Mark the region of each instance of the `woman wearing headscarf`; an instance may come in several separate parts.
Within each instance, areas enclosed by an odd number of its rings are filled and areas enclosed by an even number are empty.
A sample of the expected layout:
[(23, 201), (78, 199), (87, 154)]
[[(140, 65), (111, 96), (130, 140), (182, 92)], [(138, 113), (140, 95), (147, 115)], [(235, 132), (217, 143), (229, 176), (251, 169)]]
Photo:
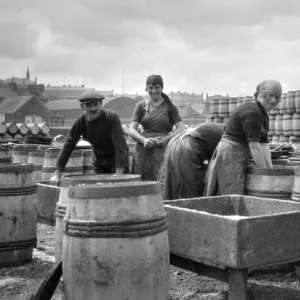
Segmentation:
[[(149, 97), (145, 100), (138, 102), (135, 108), (130, 128), (129, 135), (137, 142), (134, 154), (134, 167), (141, 175), (141, 180), (152, 180), (156, 181), (160, 167), (164, 157), (165, 148), (171, 138), (184, 130), (184, 126), (181, 119), (177, 108), (172, 102), (167, 95), (162, 92), (164, 86), (162, 77), (159, 75), (152, 75), (147, 78), (146, 87)], [(143, 125), (143, 132), (141, 135), (137, 130), (139, 125)], [(171, 133), (173, 126), (175, 126), (175, 130)]]
[(166, 149), (164, 157), (164, 161), (161, 167), (158, 179), (162, 186), (163, 200), (171, 200), (183, 198), (189, 198), (202, 197), (205, 190), (205, 176), (208, 165), (203, 162), (210, 160), (217, 146), (221, 139), (224, 128), (224, 124), (208, 123), (203, 123), (196, 127), (187, 129), (173, 138), (169, 143)]
[(215, 151), (209, 166), (208, 175), (207, 192), (207, 196), (238, 194), (242, 195), (245, 194), (246, 173), (246, 169), (252, 157), (257, 168), (273, 168), (268, 141), (269, 119), (267, 112), (277, 106), (280, 101), (282, 90), (280, 82), (273, 80), (264, 80), (257, 86), (253, 101), (245, 103), (237, 108), (233, 113), (227, 123), (222, 138)]

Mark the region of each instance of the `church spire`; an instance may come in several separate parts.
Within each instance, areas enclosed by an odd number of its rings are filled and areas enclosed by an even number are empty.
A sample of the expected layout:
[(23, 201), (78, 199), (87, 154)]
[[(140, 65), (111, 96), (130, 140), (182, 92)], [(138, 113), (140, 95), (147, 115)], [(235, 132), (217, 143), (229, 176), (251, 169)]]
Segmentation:
[(30, 76), (29, 67), (27, 67), (26, 78), (26, 79), (30, 81)]

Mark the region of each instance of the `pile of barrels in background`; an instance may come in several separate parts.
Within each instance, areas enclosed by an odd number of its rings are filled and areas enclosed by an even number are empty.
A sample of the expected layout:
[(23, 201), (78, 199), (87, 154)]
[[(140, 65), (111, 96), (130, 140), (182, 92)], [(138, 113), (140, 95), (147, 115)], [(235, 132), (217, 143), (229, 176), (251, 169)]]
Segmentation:
[(290, 91), (287, 93), (283, 93), (281, 97), (281, 101), (278, 106), (274, 109), (270, 111), (269, 136), (269, 141), (273, 143), (282, 143), (286, 142), (292, 144), (295, 148), (300, 149), (300, 90), (295, 91)]
[(24, 141), (29, 135), (32, 136), (36, 136), (40, 135), (45, 137), (49, 135), (50, 131), (50, 126), (46, 123), (42, 123), (38, 124), (34, 123), (30, 124), (20, 123), (6, 123), (2, 122), (1, 124), (0, 122), (0, 141), (3, 142), (15, 142)]

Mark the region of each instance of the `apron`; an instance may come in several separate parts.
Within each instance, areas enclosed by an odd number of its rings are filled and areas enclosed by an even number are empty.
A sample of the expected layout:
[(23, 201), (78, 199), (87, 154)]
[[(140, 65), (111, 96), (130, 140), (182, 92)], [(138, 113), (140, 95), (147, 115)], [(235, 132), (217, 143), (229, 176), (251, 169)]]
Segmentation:
[(245, 145), (239, 142), (232, 137), (225, 135), (224, 134), (215, 151), (208, 167), (207, 190), (207, 196), (227, 195), (234, 194), (245, 195), (246, 175), (246, 169), (249, 164), (252, 157), (249, 148)]

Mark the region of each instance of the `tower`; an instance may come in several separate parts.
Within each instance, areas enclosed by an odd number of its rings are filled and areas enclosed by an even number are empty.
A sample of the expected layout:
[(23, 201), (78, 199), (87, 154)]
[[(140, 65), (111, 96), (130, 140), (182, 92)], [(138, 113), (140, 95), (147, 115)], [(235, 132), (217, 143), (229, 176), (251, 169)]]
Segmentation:
[(29, 67), (27, 67), (26, 78), (26, 79), (30, 81), (30, 76)]

